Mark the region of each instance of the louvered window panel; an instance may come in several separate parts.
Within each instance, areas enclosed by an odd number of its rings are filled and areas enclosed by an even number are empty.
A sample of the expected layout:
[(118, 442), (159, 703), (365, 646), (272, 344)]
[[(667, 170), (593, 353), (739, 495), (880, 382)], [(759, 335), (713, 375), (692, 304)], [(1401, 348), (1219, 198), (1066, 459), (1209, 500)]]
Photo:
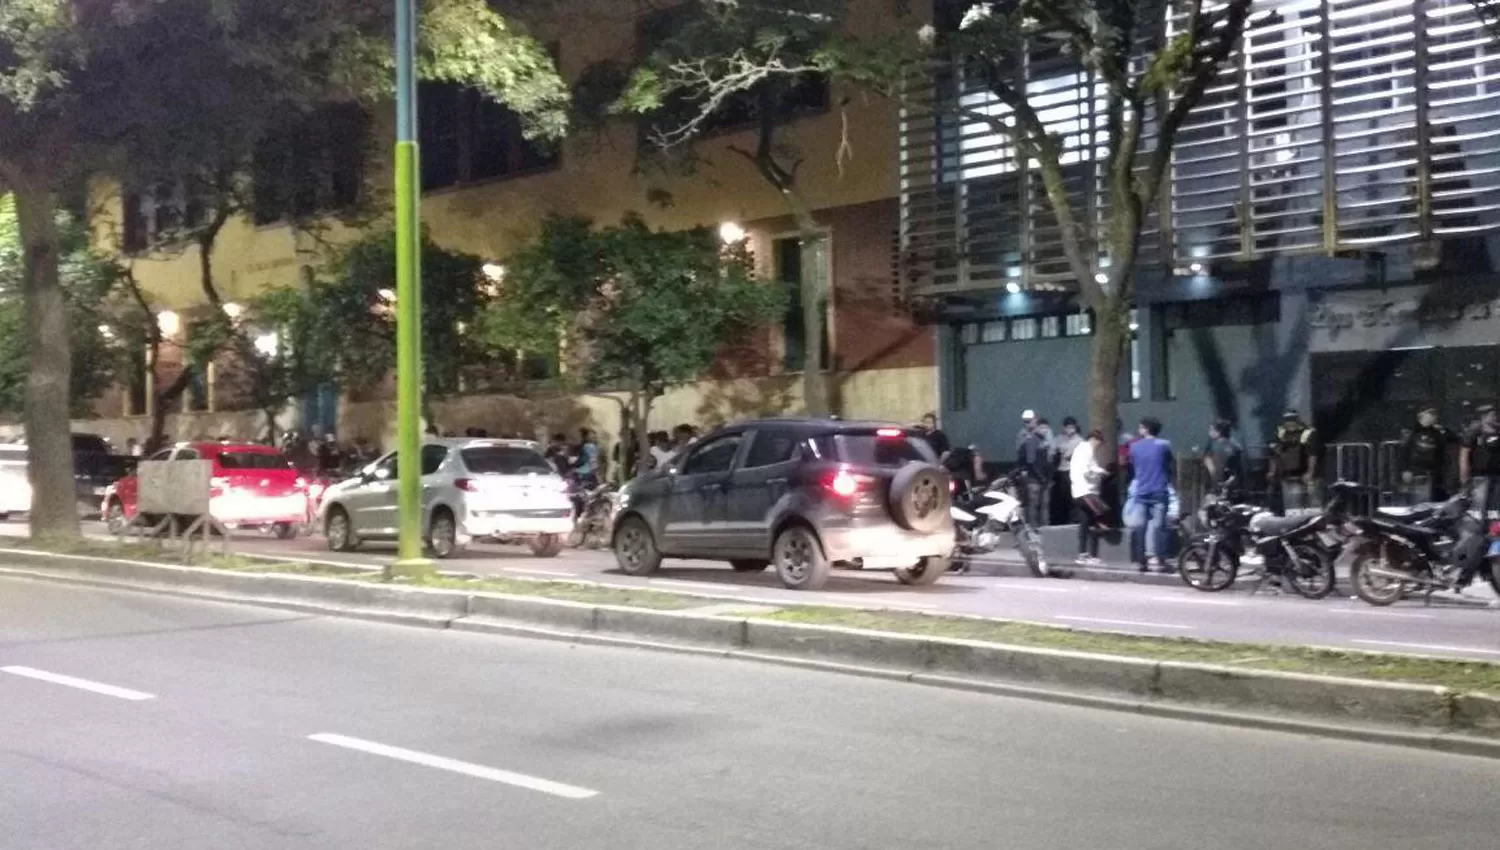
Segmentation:
[[(1500, 46), (1477, 18), (1469, 0), (1257, 0), (1246, 37), (1180, 130), (1170, 161), (1162, 205), (1149, 211), (1139, 262), (1146, 265), (1359, 249), (1500, 230)], [(1035, 163), (1018, 166), (1011, 138), (991, 125), (1010, 116), (976, 75), (939, 67), (914, 93), (902, 126), (903, 281), (915, 293), (993, 288), (1014, 282), (1030, 289), (1076, 286), (1061, 249), (1058, 226)], [(1064, 149), (1064, 175), (1085, 245), (1106, 266), (1109, 207), (1104, 86), (1054, 45), (1032, 45), (1014, 63), (1016, 79)], [(1189, 6), (1181, 0), (1136, 34), (1139, 70), (1163, 39), (1179, 32)], [(1144, 167), (1156, 143), (1155, 103), (1148, 104), (1138, 168)]]

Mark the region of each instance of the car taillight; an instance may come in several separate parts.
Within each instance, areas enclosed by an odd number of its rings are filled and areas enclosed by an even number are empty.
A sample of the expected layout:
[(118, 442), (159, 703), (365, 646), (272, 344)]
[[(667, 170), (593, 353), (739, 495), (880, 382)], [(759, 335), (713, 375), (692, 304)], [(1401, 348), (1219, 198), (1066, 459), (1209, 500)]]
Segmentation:
[(454, 481), (454, 486), (458, 489), (465, 492), (477, 492), (478, 488), (474, 480), (461, 478)]
[(890, 428), (883, 428), (876, 431), (877, 436), (883, 438), (900, 438), (905, 436), (905, 432), (900, 429)]
[(826, 480), (825, 485), (834, 495), (847, 499), (856, 495), (869, 484), (875, 480), (868, 476), (854, 474), (847, 470), (839, 470)]

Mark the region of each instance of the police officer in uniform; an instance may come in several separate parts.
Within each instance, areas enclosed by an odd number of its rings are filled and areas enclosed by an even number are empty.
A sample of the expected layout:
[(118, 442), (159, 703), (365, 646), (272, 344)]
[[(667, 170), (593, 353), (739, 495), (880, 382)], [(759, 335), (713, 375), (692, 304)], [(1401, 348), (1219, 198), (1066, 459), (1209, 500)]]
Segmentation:
[(1500, 416), (1493, 405), (1485, 405), (1479, 409), (1480, 421), (1464, 436), (1459, 455), (1460, 478), (1465, 487), (1470, 487), (1474, 507), (1489, 511), (1495, 509), (1495, 503), (1500, 501)]
[(1400, 454), (1402, 484), (1412, 504), (1446, 500), (1445, 474), (1448, 445), (1453, 439), (1449, 431), (1439, 423), (1436, 407), (1428, 405), (1419, 412), (1416, 425), (1407, 436), (1401, 447)]
[(1287, 409), (1270, 447), (1272, 480), (1279, 484), (1283, 511), (1312, 507), (1321, 502), (1318, 485), (1318, 454), (1314, 429), (1301, 420), (1297, 409)]

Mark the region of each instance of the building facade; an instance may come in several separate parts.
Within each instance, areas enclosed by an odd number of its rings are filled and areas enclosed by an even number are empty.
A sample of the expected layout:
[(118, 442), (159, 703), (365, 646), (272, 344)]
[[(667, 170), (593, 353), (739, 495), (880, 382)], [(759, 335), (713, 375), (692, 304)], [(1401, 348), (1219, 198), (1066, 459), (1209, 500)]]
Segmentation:
[[(828, 235), (824, 267), (806, 270), (798, 260), (798, 242), (785, 202), (732, 147), (754, 147), (753, 127), (730, 122), (696, 144), (697, 168), (690, 174), (641, 167), (642, 128), (630, 118), (608, 118), (547, 149), (522, 139), (515, 116), (457, 86), (422, 86), (423, 221), (435, 242), (501, 264), (550, 213), (585, 215), (605, 225), (637, 212), (652, 226), (674, 229), (704, 225), (744, 233), (763, 275), (794, 288), (817, 275), (830, 289), (828, 361), (842, 414), (910, 421), (936, 406), (935, 329), (911, 319), (898, 301), (899, 193), (896, 163), (897, 111), (893, 105), (823, 85), (802, 115), (778, 132), (802, 160), (797, 179)], [(255, 213), (226, 225), (213, 258), (220, 289), (227, 301), (246, 302), (271, 288), (303, 285), (329, 258), (329, 248), (358, 235), (333, 223), (315, 238), (283, 223), (287, 207), (359, 185), (382, 190), (390, 181), (383, 115), (355, 142), (353, 129), (328, 140), (346, 151), (321, 154), (358, 166), (311, 192), (292, 155), (293, 142), (257, 167)], [(759, 332), (695, 385), (675, 388), (657, 404), (651, 427), (666, 428), (680, 422), (708, 424), (746, 414), (796, 411), (800, 404), (798, 335), (781, 326)], [(601, 61), (628, 64), (640, 49), (643, 29), (636, 5), (600, 2), (556, 5), (531, 30), (552, 47), (565, 80), (577, 81)], [(460, 395), (437, 404), (440, 427), (515, 430), (521, 420), (540, 417), (537, 428), (589, 425), (610, 434), (620, 425), (615, 401), (589, 394), (539, 407), (513, 398)], [(350, 437), (382, 438), (393, 426), (389, 387), (347, 388), (307, 400), (283, 425), (314, 424)], [(157, 388), (171, 382), (179, 365), (170, 352), (141, 367), (142, 377), (105, 398), (89, 428), (119, 439), (142, 436)], [(205, 309), (195, 248), (164, 258), (144, 249), (133, 257), (134, 273), (158, 306), (174, 315)], [(211, 378), (185, 395), (181, 411), (172, 411), (168, 430), (178, 438), (257, 433), (256, 412), (237, 409), (231, 396)], [(127, 253), (148, 244), (155, 217), (173, 208), (168, 198), (131, 196), (114, 203), (115, 232)], [(878, 15), (854, 14), (851, 25), (874, 34), (888, 22)], [(174, 320), (169, 331), (178, 336), (186, 323)]]
[[(1264, 445), (1285, 408), (1299, 408), (1329, 443), (1379, 444), (1396, 439), (1422, 403), (1436, 403), (1450, 425), (1469, 420), (1477, 404), (1500, 400), (1497, 231), (1500, 227), (1500, 47), (1466, 0), (1256, 0), (1244, 42), (1184, 126), (1172, 153), (1161, 206), (1151, 211), (1138, 271), (1129, 362), (1121, 377), (1122, 420), (1156, 414), (1182, 447), (1201, 445), (1208, 422), (1221, 417), (1237, 422), (1247, 445)], [(930, 301), (941, 323), (941, 404), (952, 434), (1007, 457), (1021, 410), (1032, 407), (1057, 422), (1066, 415), (1086, 418), (1091, 323), (1064, 262), (1036, 168), (1018, 166), (1010, 145), (981, 122), (956, 120), (934, 105), (957, 102), (972, 111), (1003, 112), (988, 93), (950, 69), (933, 75), (929, 105), (904, 114), (901, 137), (904, 282), (910, 294)], [(1050, 44), (1033, 44), (1020, 64), (1028, 97), (1066, 146), (1065, 170), (1086, 221), (1102, 222), (1105, 133), (1101, 84)], [(969, 4), (940, 4), (938, 26), (954, 26)], [(1164, 7), (1158, 39), (1179, 21)]]

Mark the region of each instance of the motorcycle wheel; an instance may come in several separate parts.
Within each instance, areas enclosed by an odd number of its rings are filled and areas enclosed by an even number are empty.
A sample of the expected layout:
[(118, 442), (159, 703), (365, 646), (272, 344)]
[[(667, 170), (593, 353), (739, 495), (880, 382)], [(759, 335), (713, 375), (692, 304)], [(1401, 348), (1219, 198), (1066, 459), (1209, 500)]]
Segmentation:
[(1034, 529), (1028, 526), (1018, 529), (1015, 533), (1017, 548), (1028, 568), (1034, 577), (1047, 577), (1050, 573), (1041, 544), (1040, 534)]
[(1284, 567), (1283, 579), (1297, 594), (1309, 599), (1322, 599), (1328, 597), (1335, 588), (1335, 572), (1334, 565), (1318, 547), (1307, 544), (1291, 544), (1294, 559)]
[(1406, 582), (1395, 578), (1374, 575), (1369, 571), (1372, 566), (1384, 569), (1392, 569), (1385, 558), (1376, 551), (1362, 551), (1356, 557), (1351, 567), (1351, 583), (1357, 596), (1368, 604), (1379, 607), (1389, 606), (1403, 599), (1407, 594)]
[(1188, 545), (1179, 556), (1178, 563), (1179, 575), (1188, 586), (1203, 592), (1219, 592), (1232, 586), (1237, 578), (1239, 563), (1224, 546), (1212, 547), (1207, 541), (1196, 541)]

